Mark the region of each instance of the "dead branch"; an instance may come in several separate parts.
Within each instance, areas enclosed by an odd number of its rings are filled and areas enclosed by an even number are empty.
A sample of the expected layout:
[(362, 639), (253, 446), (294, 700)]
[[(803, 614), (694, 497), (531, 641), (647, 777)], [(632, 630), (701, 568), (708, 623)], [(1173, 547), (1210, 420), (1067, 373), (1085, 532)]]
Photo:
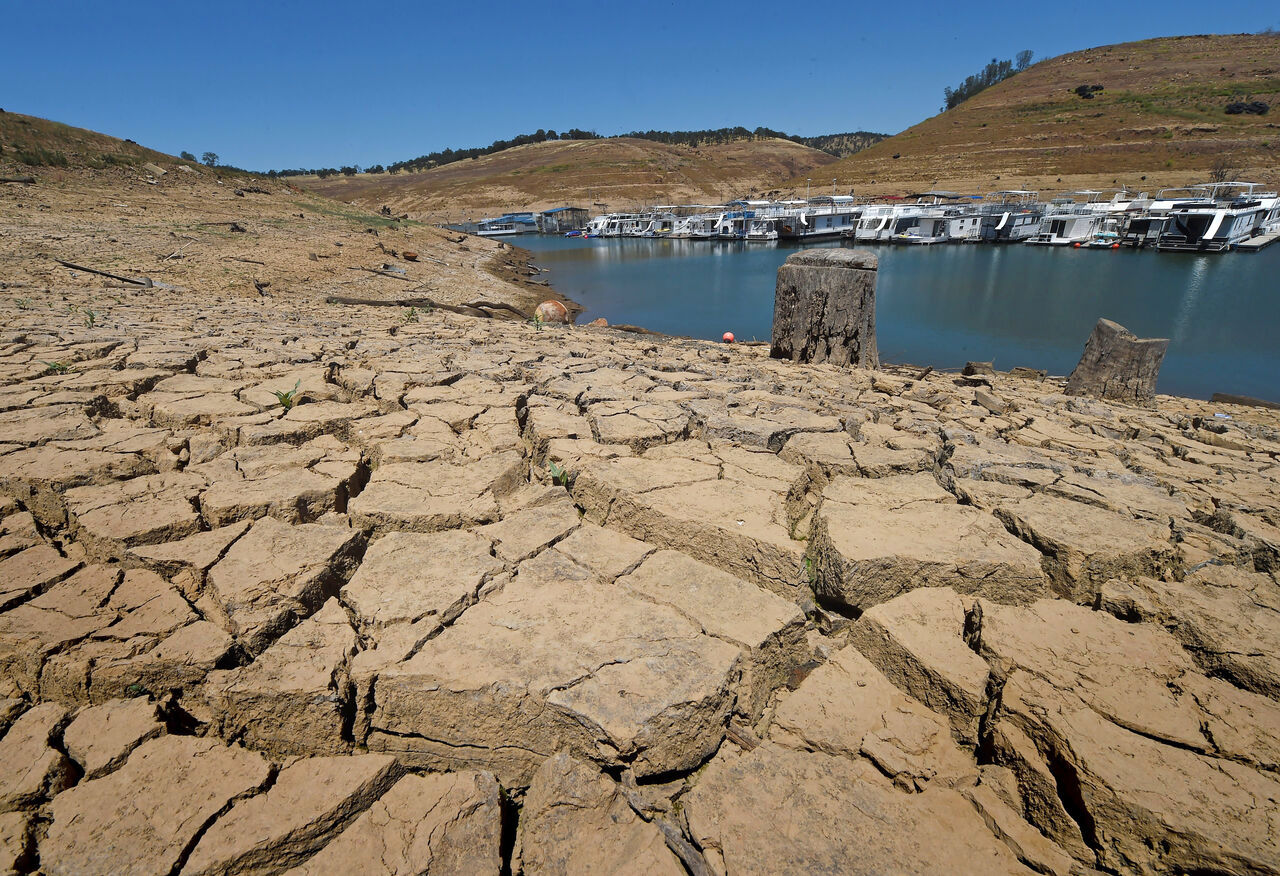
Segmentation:
[(77, 270), (105, 277), (129, 284), (146, 287), (152, 287), (154, 282), (149, 278), (136, 279), (121, 276), (95, 269), (86, 267), (55, 258), (52, 259), (54, 261), (63, 266), (73, 270)]
[(349, 269), (363, 271), (408, 282), (413, 282), (408, 276), (387, 271), (357, 266), (355, 267), (349, 267)]
[(266, 266), (265, 262), (249, 259), (240, 258), (238, 257), (224, 256), (222, 260), (228, 260), (245, 263), (253, 264), (261, 266)]
[(411, 307), (440, 309), (448, 312), (472, 315), (479, 314), (492, 318), (492, 311), (506, 311), (523, 320), (532, 319), (530, 315), (508, 304), (481, 300), (455, 305), (445, 304), (426, 297), (391, 299), (369, 299), (338, 296), (328, 296), (326, 303), (364, 306)]
[(160, 259), (162, 261), (167, 261), (176, 258), (182, 257), (186, 248), (190, 246), (194, 240), (184, 244), (174, 252)]
[(35, 184), (36, 180), (34, 176), (23, 176), (19, 177), (0, 177), (0, 183)]

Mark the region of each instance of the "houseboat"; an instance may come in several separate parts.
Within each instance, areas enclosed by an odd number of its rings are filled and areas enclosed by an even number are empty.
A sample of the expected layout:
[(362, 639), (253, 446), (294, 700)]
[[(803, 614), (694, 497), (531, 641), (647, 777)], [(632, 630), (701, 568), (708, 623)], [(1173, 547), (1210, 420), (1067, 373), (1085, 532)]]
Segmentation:
[(893, 224), (896, 205), (888, 204), (875, 204), (865, 206), (852, 234), (845, 237), (851, 237), (858, 242), (874, 242), (888, 240), (893, 232)]
[(1168, 222), (1156, 245), (1162, 251), (1226, 252), (1258, 233), (1275, 205), (1276, 192), (1259, 192), (1261, 185), (1245, 182), (1223, 182), (1204, 185), (1206, 199), (1175, 204), (1169, 212)]
[(491, 237), (513, 235), (536, 232), (538, 228), (537, 221), (533, 213), (514, 213), (495, 218), (488, 218), (480, 220), (477, 224), (477, 235)]
[(803, 202), (784, 204), (776, 225), (779, 239), (812, 240), (836, 238), (855, 229), (862, 210), (853, 197), (846, 195), (816, 196)]

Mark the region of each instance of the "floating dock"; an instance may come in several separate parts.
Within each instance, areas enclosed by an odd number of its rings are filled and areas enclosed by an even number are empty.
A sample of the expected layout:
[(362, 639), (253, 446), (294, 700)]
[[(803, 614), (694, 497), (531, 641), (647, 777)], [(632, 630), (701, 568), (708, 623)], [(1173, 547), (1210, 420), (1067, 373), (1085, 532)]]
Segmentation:
[(1256, 252), (1261, 250), (1280, 239), (1280, 231), (1276, 231), (1248, 239), (1237, 244), (1236, 249), (1241, 252)]

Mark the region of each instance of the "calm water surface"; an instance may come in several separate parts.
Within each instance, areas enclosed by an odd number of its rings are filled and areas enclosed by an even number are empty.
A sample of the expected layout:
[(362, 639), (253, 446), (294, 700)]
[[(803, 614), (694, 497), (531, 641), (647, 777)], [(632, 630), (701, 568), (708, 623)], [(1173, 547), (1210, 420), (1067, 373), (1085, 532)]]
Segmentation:
[[(874, 247), (881, 260), (877, 292), (877, 336), (882, 360), (957, 369), (968, 360), (993, 360), (1003, 370), (1020, 364), (1066, 375), (1074, 367), (1095, 321), (1105, 315), (1143, 337), (1170, 337), (1170, 347), (1159, 378), (1159, 392), (1206, 398), (1214, 392), (1229, 392), (1280, 401), (1280, 244), (1257, 254), (1193, 255), (1124, 250), (1098, 251), (1024, 246), (945, 245)], [(579, 323), (603, 316), (612, 323), (633, 324), (672, 334), (714, 339), (731, 330), (741, 340), (770, 338), (776, 270), (797, 246), (634, 239), (571, 239), (526, 235), (513, 240), (531, 251), (557, 290), (587, 307)]]

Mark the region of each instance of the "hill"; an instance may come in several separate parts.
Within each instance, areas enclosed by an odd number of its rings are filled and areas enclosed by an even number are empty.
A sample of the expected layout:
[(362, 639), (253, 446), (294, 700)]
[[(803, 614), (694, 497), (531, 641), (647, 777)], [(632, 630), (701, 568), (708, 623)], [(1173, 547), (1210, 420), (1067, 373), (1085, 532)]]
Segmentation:
[(785, 139), (755, 139), (696, 146), (670, 144), (632, 138), (538, 142), (416, 173), (359, 175), (327, 178), (295, 177), (292, 181), (320, 194), (373, 209), (387, 204), (395, 212), (430, 221), (454, 221), (513, 210), (540, 209), (569, 204), (616, 210), (654, 203), (718, 202), (775, 189), (780, 181), (809, 174), (836, 160), (832, 155)]
[(141, 146), (131, 141), (41, 118), (0, 110), (0, 163), (31, 168), (80, 168), (137, 167), (147, 162), (176, 161), (174, 157)]
[(854, 154), (888, 138), (889, 135), (863, 131), (793, 138), (798, 142), (841, 158)]
[[(1269, 35), (1220, 35), (1165, 38), (1093, 48), (1048, 59), (897, 135), (828, 166), (822, 174), (861, 194), (878, 194), (932, 186), (968, 192), (1024, 187), (1047, 191), (1126, 184), (1143, 189), (1201, 181), (1214, 169), (1260, 181), (1280, 183), (1280, 37)], [(1264, 115), (1226, 113), (1229, 103), (1262, 101), (1272, 109)], [(1076, 91), (1079, 86), (1103, 86), (1086, 97)], [(796, 174), (790, 185), (803, 189), (803, 174)]]
[(148, 277), (158, 290), (195, 291), (209, 301), (246, 298), (253, 302), (284, 300), (299, 308), (323, 311), (330, 296), (372, 299), (425, 296), (442, 305), (460, 306), (478, 298), (527, 310), (556, 293), (534, 279), (520, 252), (485, 239), (455, 235), (411, 221), (396, 221), (301, 190), (289, 183), (222, 168), (209, 168), (99, 133), (25, 115), (0, 112), (0, 289), (24, 302), (51, 288), (74, 288), (91, 297), (88, 312), (63, 314), (68, 322), (108, 323), (118, 299), (139, 284), (118, 279)]

